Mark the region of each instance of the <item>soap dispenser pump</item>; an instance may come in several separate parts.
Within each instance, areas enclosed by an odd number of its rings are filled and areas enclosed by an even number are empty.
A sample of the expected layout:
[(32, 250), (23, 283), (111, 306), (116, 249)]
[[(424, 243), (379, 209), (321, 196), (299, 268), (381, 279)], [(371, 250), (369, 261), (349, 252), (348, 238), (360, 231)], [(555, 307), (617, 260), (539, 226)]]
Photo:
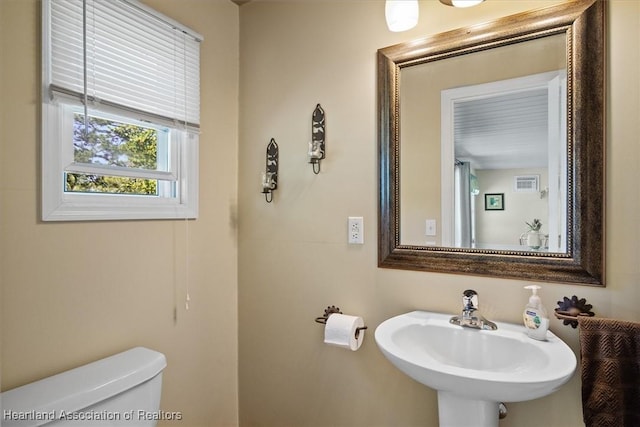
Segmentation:
[(540, 298), (537, 293), (541, 287), (537, 285), (530, 285), (523, 288), (533, 291), (525, 308), (523, 315), (524, 325), (526, 329), (527, 335), (531, 338), (538, 340), (546, 340), (547, 332), (549, 325), (549, 320), (547, 312), (543, 306)]

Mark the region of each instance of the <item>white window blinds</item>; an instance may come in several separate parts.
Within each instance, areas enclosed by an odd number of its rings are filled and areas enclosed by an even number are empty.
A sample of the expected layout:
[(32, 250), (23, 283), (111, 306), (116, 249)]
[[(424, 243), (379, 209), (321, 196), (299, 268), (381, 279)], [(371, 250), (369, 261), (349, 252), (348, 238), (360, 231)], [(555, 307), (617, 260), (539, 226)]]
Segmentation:
[[(87, 97), (94, 102), (128, 110), (137, 111), (198, 127), (199, 123), (199, 44), (203, 37), (134, 0), (85, 0), (86, 4), (86, 75)], [(50, 0), (50, 62), (45, 70), (45, 80), (49, 87), (50, 95), (65, 94), (84, 98), (85, 76), (84, 68), (83, 17), (83, 0)]]

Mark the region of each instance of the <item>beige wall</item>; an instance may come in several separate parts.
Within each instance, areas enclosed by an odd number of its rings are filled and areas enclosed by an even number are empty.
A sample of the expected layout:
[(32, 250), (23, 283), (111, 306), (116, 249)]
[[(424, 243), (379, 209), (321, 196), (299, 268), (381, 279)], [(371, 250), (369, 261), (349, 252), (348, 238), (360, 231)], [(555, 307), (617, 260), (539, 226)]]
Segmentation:
[[(539, 218), (543, 224), (540, 232), (548, 234), (549, 226), (549, 197), (541, 197), (540, 192), (515, 192), (514, 187), (514, 177), (520, 175), (536, 175), (540, 176), (539, 189), (549, 188), (547, 168), (543, 169), (499, 169), (475, 170), (479, 185), (479, 193), (475, 198), (476, 244), (480, 245), (493, 244), (514, 246), (519, 244), (519, 236), (528, 230), (526, 222), (532, 223), (535, 218)], [(485, 210), (485, 193), (504, 193), (504, 210), (489, 211)]]
[[(241, 102), (239, 198), (240, 227), (239, 244), (240, 416), (242, 426), (437, 426), (436, 393), (408, 379), (385, 360), (374, 343), (373, 330), (383, 319), (417, 308), (453, 313), (459, 310), (461, 292), (469, 287), (479, 291), (481, 307), (488, 318), (518, 322), (528, 296), (522, 281), (378, 269), (376, 265), (377, 183), (376, 91), (375, 56), (376, 48), (550, 4), (558, 1), (490, 1), (466, 10), (447, 8), (432, 0), (421, 2), (420, 26), (406, 33), (392, 34), (384, 26), (384, 1), (358, 1), (252, 2), (241, 7)], [(549, 283), (543, 287), (543, 300), (550, 310), (561, 297), (577, 295), (591, 302), (598, 315), (640, 320), (640, 243), (637, 215), (640, 204), (638, 189), (640, 85), (640, 1), (611, 0), (608, 9), (609, 38), (607, 176), (607, 285), (605, 289)], [(580, 383), (578, 376), (551, 397), (509, 405), (510, 414), (500, 426), (581, 426)], [(336, 304), (346, 313), (362, 315), (369, 327), (362, 348), (354, 353), (322, 344), (323, 327), (313, 321), (327, 305)], [(313, 174), (305, 159), (312, 110), (319, 101), (327, 115), (327, 157), (318, 176)], [(271, 136), (280, 146), (280, 181), (272, 204), (266, 204), (260, 192), (260, 173), (264, 167), (264, 150)], [(365, 245), (346, 245), (346, 223), (348, 215), (365, 217)], [(553, 318), (551, 328), (577, 350), (577, 332)]]
[[(200, 218), (195, 221), (166, 221), (58, 223), (40, 223), (39, 203), (40, 13), (38, 0), (0, 0), (2, 78), (0, 82), (0, 189), (1, 193), (0, 234), (2, 301), (2, 387), (3, 391), (140, 344), (165, 353), (169, 362), (164, 375), (162, 410), (183, 412), (182, 426), (237, 426), (237, 262), (235, 218), (237, 187), (238, 60), (239, 8), (227, 0), (145, 0), (149, 5), (203, 34), (202, 55), (202, 132), (200, 140)], [(191, 298), (190, 311), (185, 311), (184, 298), (188, 287)]]

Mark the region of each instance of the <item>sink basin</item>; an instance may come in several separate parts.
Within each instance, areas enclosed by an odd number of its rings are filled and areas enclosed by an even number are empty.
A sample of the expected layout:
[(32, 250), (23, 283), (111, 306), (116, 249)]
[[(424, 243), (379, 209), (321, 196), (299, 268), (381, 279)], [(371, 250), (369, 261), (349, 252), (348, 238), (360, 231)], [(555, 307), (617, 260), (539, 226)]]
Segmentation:
[(576, 358), (573, 352), (565, 343), (549, 331), (545, 342), (528, 338), (523, 325), (496, 322), (499, 328), (495, 331), (466, 328), (448, 323), (452, 315), (420, 311), (415, 311), (387, 319), (376, 328), (375, 339), (382, 353), (400, 370), (415, 380), (438, 391), (440, 426), (498, 426), (498, 403), (530, 400), (551, 394), (570, 379), (576, 368)]

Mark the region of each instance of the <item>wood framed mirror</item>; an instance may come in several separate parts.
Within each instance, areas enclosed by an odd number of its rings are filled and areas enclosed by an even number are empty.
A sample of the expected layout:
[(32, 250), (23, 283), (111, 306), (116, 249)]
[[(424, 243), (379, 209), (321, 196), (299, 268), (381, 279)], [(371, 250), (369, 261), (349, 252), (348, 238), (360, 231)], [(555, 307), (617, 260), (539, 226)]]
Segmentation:
[[(431, 36), (425, 38), (380, 49), (378, 53), (379, 203), (378, 267), (600, 286), (604, 285), (605, 52), (605, 0), (577, 0)], [(550, 106), (543, 113), (547, 126), (541, 133), (560, 135), (561, 144), (549, 136), (538, 151), (543, 151), (547, 164), (511, 166), (507, 160), (501, 161), (500, 172), (515, 179), (515, 184), (496, 183), (497, 172), (490, 171), (477, 160), (485, 154), (474, 157), (469, 153), (490, 145), (485, 138), (471, 146), (460, 143), (464, 126), (454, 121), (466, 114), (478, 118), (483, 127), (492, 122), (521, 129), (525, 126), (505, 114), (516, 109), (508, 101), (493, 118), (478, 114), (487, 110), (486, 103), (462, 103), (487, 99), (481, 90), (498, 84), (500, 88), (524, 81), (557, 81), (553, 91), (545, 89), (543, 104), (559, 106), (560, 120), (551, 120)], [(521, 132), (505, 139), (512, 142), (494, 149), (493, 153), (513, 151), (520, 153), (520, 159), (536, 157), (524, 149), (529, 132)], [(507, 229), (510, 222), (525, 227), (535, 221), (543, 223), (545, 243), (527, 244), (525, 231), (518, 228)], [(476, 223), (469, 234), (467, 222), (458, 220), (460, 207), (466, 215), (468, 207), (458, 200), (460, 192), (466, 199), (470, 187), (477, 200), (472, 203), (471, 216)], [(459, 181), (454, 164), (471, 164), (472, 177), (484, 184), (470, 183), (468, 171)], [(533, 198), (550, 199), (545, 203), (511, 193), (521, 185), (534, 189)], [(507, 101), (512, 94), (530, 90), (519, 88), (511, 91), (498, 90)], [(457, 95), (459, 90), (482, 88), (474, 95)], [(454, 112), (443, 113), (447, 104), (456, 107)], [(491, 141), (502, 140), (492, 129)], [(500, 241), (500, 234), (507, 234), (509, 241)], [(455, 74), (465, 76), (460, 80), (451, 80)], [(482, 205), (495, 202), (499, 208)]]

